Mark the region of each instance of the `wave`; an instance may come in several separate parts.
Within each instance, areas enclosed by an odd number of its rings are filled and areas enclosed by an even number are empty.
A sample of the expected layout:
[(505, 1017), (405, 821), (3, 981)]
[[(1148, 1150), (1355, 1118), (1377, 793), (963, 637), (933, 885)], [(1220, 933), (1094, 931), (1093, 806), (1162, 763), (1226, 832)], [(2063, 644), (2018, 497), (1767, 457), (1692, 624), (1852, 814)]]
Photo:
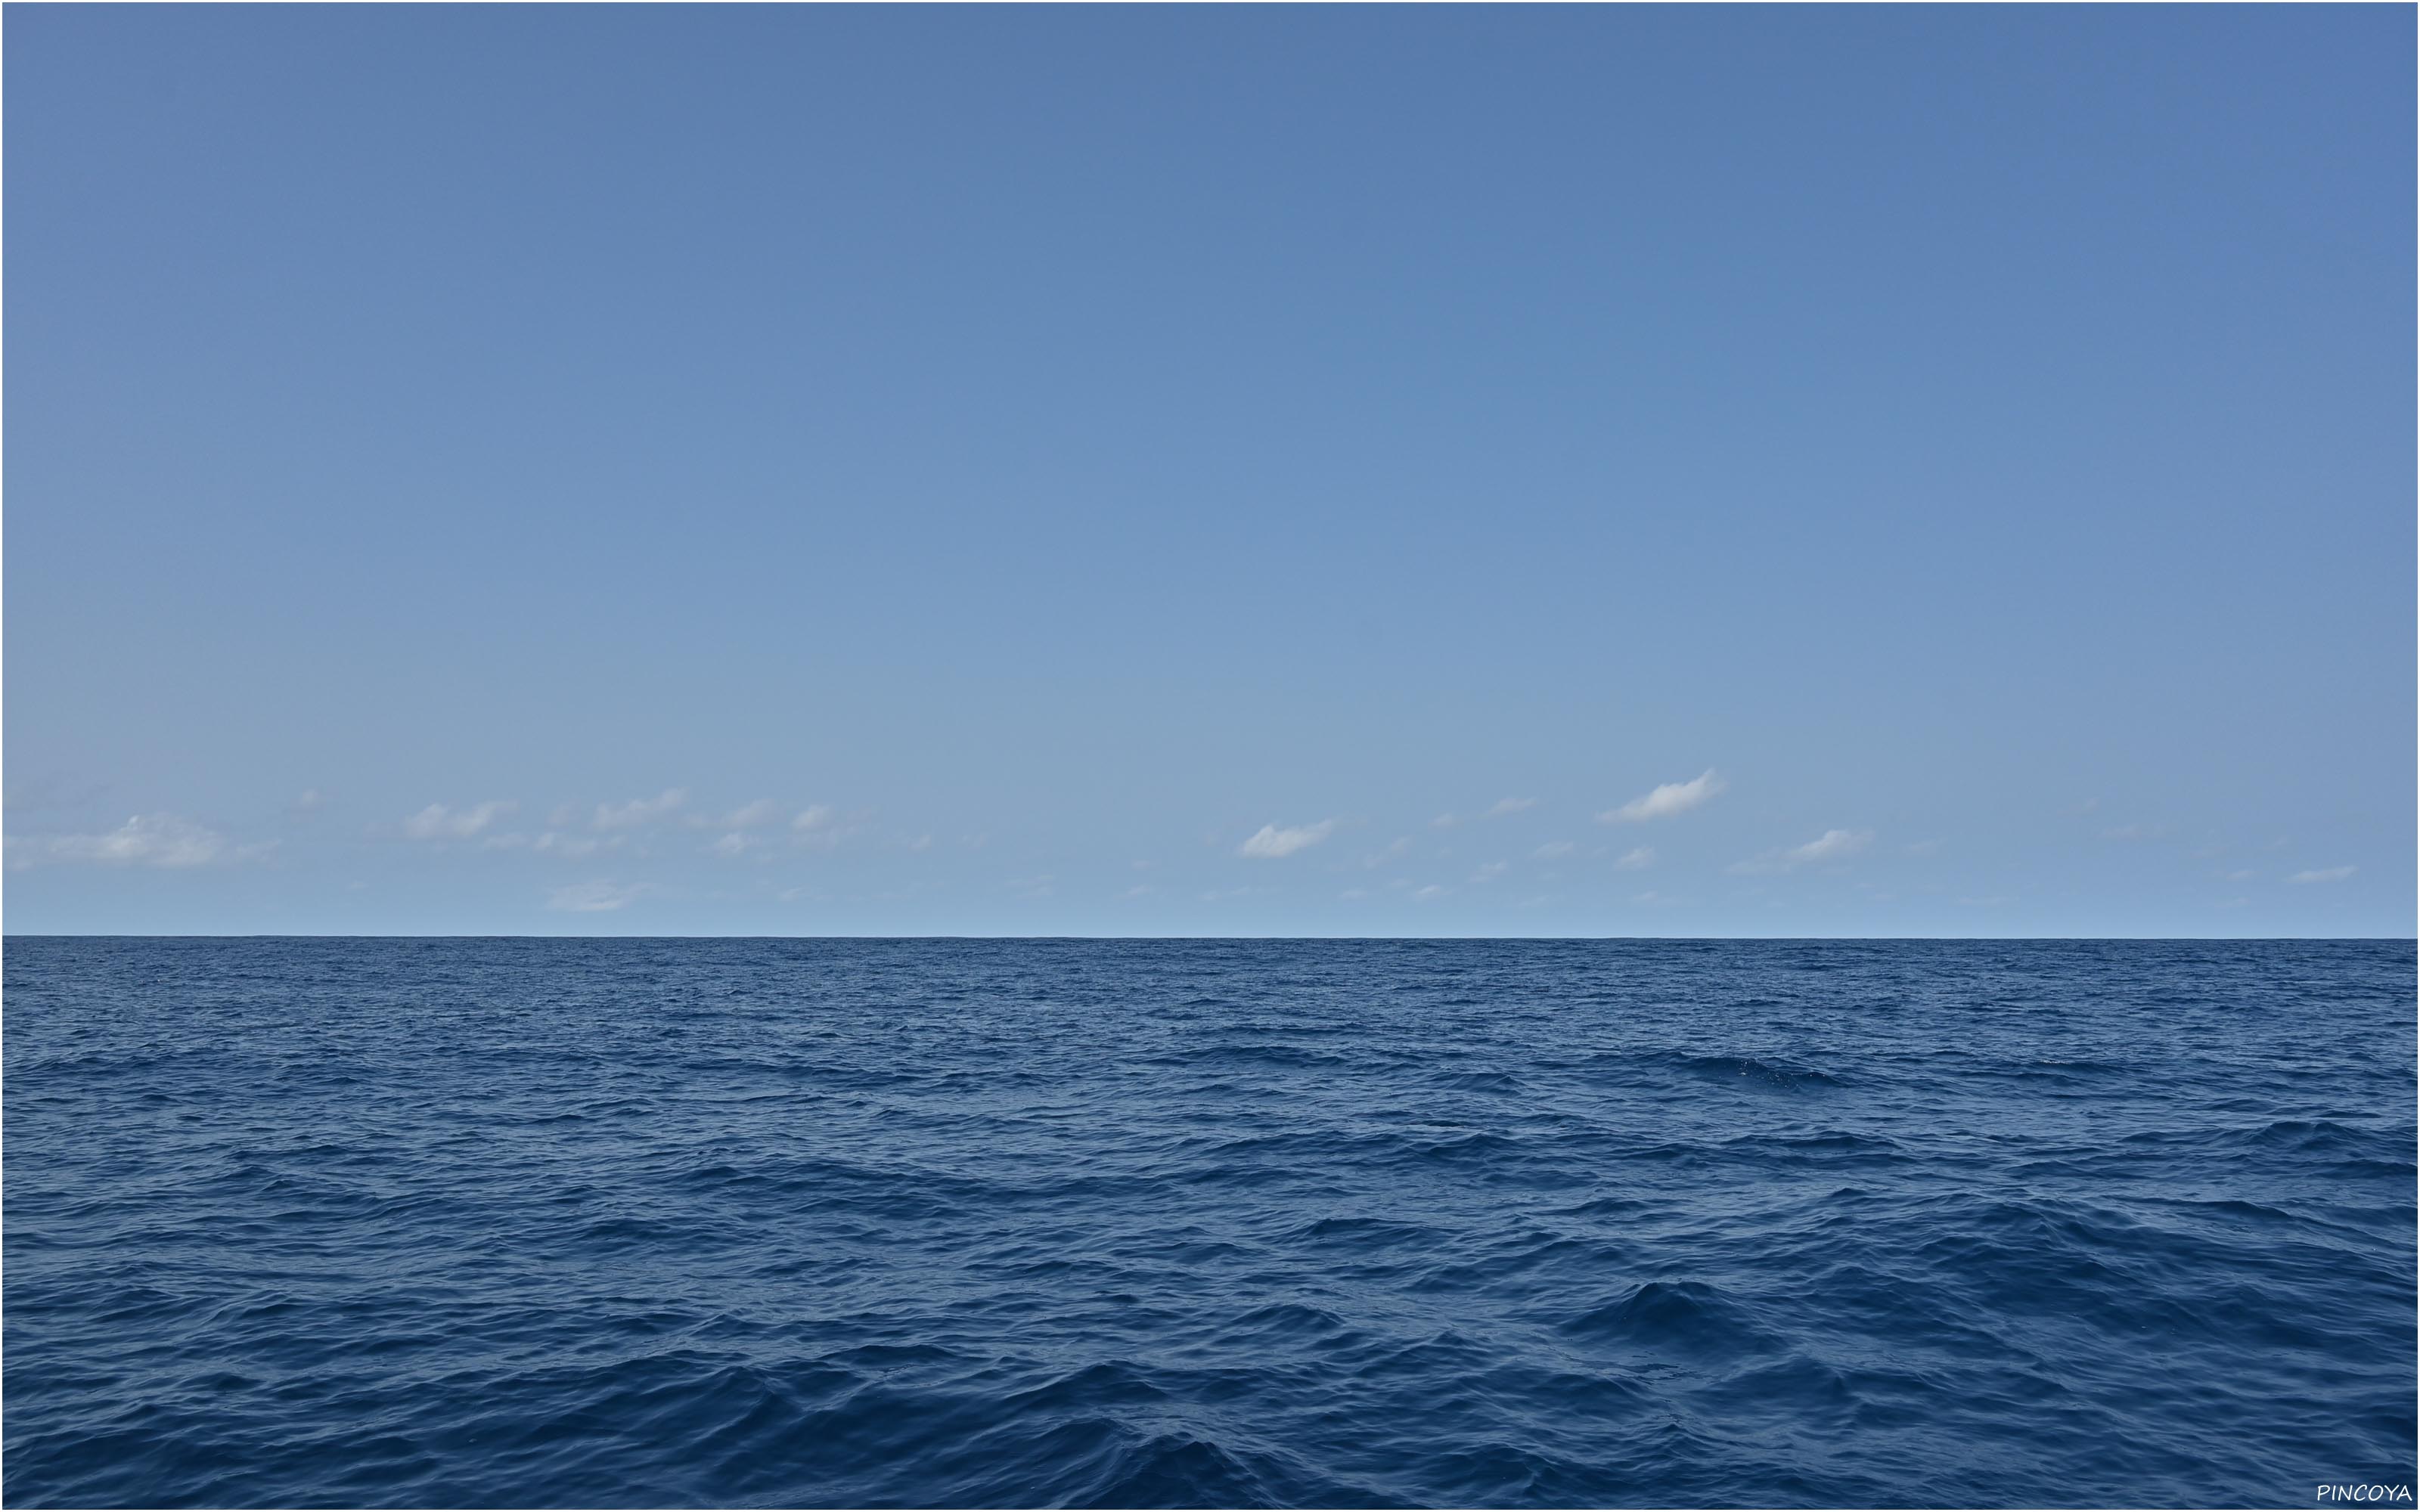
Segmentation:
[(2315, 1474), (2414, 1479), (2413, 957), (2409, 945), (1255, 942), (10, 941), (1, 963), (7, 1085), (0, 1498), (14, 1505), (1295, 1505), (2265, 1504), (2304, 1501)]

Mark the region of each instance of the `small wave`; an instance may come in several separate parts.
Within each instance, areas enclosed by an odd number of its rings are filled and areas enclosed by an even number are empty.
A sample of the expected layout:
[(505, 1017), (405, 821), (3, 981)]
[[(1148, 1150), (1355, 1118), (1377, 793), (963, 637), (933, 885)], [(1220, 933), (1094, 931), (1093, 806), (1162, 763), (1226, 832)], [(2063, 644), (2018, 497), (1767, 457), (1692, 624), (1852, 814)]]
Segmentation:
[(1655, 1280), (1642, 1284), (1620, 1299), (1579, 1315), (1560, 1325), (1565, 1335), (1595, 1344), (1616, 1344), (1679, 1354), (1691, 1360), (1727, 1359), (1772, 1347), (1772, 1335), (1755, 1323), (1748, 1309), (1723, 1289), (1705, 1282)]
[(1808, 1091), (1841, 1087), (1840, 1080), (1823, 1071), (1743, 1056), (1716, 1055), (1677, 1057), (1676, 1066), (1685, 1073), (1709, 1082), (1778, 1091)]
[(9, 1505), (1409, 1505), (2273, 1504), (2307, 1497), (2306, 1466), (2408, 1466), (2414, 1439), (2411, 945), (1387, 942), (10, 941), (7, 942), (6, 1429), (0, 1495)]

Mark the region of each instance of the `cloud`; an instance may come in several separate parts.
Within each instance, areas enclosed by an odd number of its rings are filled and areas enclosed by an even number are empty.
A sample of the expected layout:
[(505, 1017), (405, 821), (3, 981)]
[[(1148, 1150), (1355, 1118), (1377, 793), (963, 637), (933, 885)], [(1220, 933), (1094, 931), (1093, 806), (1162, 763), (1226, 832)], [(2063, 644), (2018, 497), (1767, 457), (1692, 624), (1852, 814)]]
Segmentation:
[[(1535, 798), (1507, 797), (1497, 801), (1480, 815), (1481, 819), (1491, 819), (1518, 813), (1534, 806), (1536, 802)], [(1451, 828), (1465, 822), (1459, 815), (1450, 811), (1438, 815), (1431, 821), (1432, 827)]]
[(1325, 820), (1310, 825), (1281, 828), (1274, 825), (1266, 825), (1239, 846), (1237, 854), (1242, 856), (1259, 858), (1280, 858), (1319, 843), (1328, 837), (1334, 826), (1334, 820)]
[(693, 827), (731, 831), (742, 831), (768, 827), (781, 822), (782, 806), (770, 798), (752, 801), (721, 815), (694, 815), (689, 822)]
[(1834, 828), (1811, 841), (1785, 852), (1784, 856), (1792, 865), (1809, 864), (1842, 858), (1865, 848), (1874, 839), (1870, 831), (1852, 831)]
[(442, 804), (433, 803), (403, 822), (402, 830), (406, 837), (416, 840), (467, 839), (481, 833), (497, 818), (514, 811), (518, 806), (513, 800), (490, 800), (458, 811)]
[(685, 790), (675, 788), (666, 790), (654, 799), (635, 799), (620, 804), (601, 803), (597, 807), (592, 822), (593, 827), (600, 831), (635, 828), (665, 817), (682, 807), (688, 797)]
[(1424, 903), (1445, 895), (1448, 889), (1440, 886), (1432, 884), (1420, 887), (1411, 895), (1414, 901)]
[(1473, 883), (1485, 884), (1490, 883), (1501, 877), (1509, 869), (1509, 863), (1501, 860), (1483, 864), (1477, 869), (1472, 877)]
[(1665, 783), (1617, 809), (1600, 813), (1597, 817), (1604, 822), (1637, 822), (1676, 815), (1693, 810), (1726, 789), (1728, 783), (1711, 767), (1697, 778), (1684, 782)]
[(598, 880), (552, 888), (546, 905), (551, 910), (588, 913), (616, 911), (626, 907), (650, 890), (645, 884), (623, 885)]
[(1759, 874), (1785, 872), (1800, 866), (1840, 860), (1864, 849), (1874, 838), (1871, 831), (1853, 831), (1835, 828), (1802, 845), (1766, 853), (1762, 856), (1734, 864), (1728, 870), (1739, 874)]
[(585, 857), (605, 851), (622, 849), (628, 839), (626, 835), (616, 834), (601, 838), (546, 831), (535, 837), (520, 832), (507, 832), (485, 836), (479, 840), (480, 849), (495, 851), (521, 851), (576, 858)]
[(232, 847), (222, 835), (199, 825), (169, 815), (132, 815), (120, 827), (103, 834), (61, 836), (26, 843), (27, 860), (45, 858), (57, 861), (171, 868), (189, 868), (245, 858), (267, 848), (262, 846)]
[(1613, 866), (1619, 870), (1643, 870), (1652, 865), (1657, 856), (1652, 847), (1640, 846), (1627, 852), (1614, 861)]
[(1533, 859), (1551, 860), (1570, 855), (1575, 848), (1573, 842), (1568, 841), (1556, 841), (1540, 845), (1532, 854)]
[(1369, 897), (1368, 889), (1357, 887), (1343, 889), (1340, 896), (1341, 901), (1357, 901), (1363, 900)]
[(763, 843), (759, 839), (736, 829), (720, 837), (708, 848), (715, 854), (729, 857), (737, 857), (744, 854), (752, 847)]
[(1384, 849), (1365, 858), (1363, 865), (1367, 868), (1375, 868), (1406, 855), (1412, 847), (1413, 842), (1411, 837), (1405, 836), (1397, 839)]
[(843, 817), (831, 805), (813, 804), (796, 813), (788, 825), (794, 842), (799, 845), (829, 850), (837, 847), (845, 838), (862, 826), (859, 816)]
[(314, 813), (326, 805), (326, 796), (319, 789), (312, 788), (300, 793), (291, 807), (296, 813), (305, 814)]
[(2344, 880), (2351, 876), (2357, 870), (2355, 866), (2347, 865), (2330, 868), (2304, 871), (2293, 874), (2287, 879), (2289, 884), (2304, 885), (2330, 883)]

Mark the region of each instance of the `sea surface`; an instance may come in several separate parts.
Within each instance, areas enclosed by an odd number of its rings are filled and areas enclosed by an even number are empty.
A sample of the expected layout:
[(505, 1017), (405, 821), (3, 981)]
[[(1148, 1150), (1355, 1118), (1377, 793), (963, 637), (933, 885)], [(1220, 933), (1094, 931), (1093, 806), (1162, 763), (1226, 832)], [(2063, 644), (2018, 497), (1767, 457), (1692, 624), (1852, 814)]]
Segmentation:
[(2229, 943), (202, 939), (16, 938), (5, 943), (5, 1438), (0, 1499), (44, 1505), (2309, 1505), (2319, 1484), (2415, 1482), (2414, 950), (2412, 942)]

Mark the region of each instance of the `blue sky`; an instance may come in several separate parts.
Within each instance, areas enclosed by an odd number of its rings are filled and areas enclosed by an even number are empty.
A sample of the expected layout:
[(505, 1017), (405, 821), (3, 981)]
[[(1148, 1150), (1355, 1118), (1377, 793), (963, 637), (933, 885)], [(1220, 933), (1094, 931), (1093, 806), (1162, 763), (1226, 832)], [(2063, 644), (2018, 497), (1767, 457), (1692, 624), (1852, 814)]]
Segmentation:
[(11, 7), (6, 15), (6, 926), (12, 932), (1528, 934), (2411, 934), (2414, 911), (2414, 17), (2408, 8), (1050, 8)]

